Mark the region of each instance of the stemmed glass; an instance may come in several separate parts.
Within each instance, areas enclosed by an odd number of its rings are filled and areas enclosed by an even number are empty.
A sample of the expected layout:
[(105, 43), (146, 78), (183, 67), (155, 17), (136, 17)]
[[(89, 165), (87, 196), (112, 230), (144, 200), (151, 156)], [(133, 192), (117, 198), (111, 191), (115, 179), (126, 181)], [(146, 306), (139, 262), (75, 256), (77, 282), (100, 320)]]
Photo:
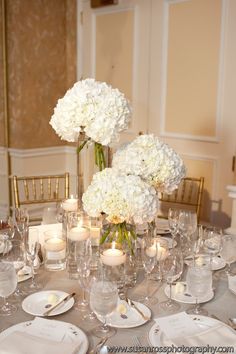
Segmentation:
[(210, 266), (212, 270), (212, 266), (213, 256), (215, 256), (219, 254), (221, 250), (222, 246), (222, 230), (218, 228), (214, 227), (208, 227), (210, 228), (205, 228), (203, 232), (203, 248), (206, 253), (210, 255)]
[(187, 287), (188, 290), (191, 295), (196, 298), (196, 302), (194, 308), (187, 310), (188, 315), (189, 314), (202, 315), (206, 315), (208, 314), (207, 310), (201, 308), (198, 302), (199, 297), (200, 297), (208, 293), (212, 290), (212, 272), (209, 266), (192, 264), (188, 268), (186, 279)]
[(107, 316), (109, 315), (116, 309), (118, 301), (118, 290), (116, 284), (101, 278), (102, 279), (98, 279), (92, 283), (90, 295), (90, 306), (91, 308), (97, 316), (101, 316), (103, 324), (101, 326), (97, 327), (92, 331), (95, 336), (100, 337), (110, 337), (116, 333), (115, 329), (107, 325)]
[(17, 277), (13, 264), (6, 262), (0, 262), (0, 297), (2, 297), (4, 302), (0, 309), (0, 315), (10, 315), (14, 313), (17, 309), (18, 308), (14, 305), (7, 302), (6, 298), (14, 292), (16, 288), (17, 284)]
[(29, 217), (28, 210), (25, 208), (14, 208), (13, 211), (13, 217), (14, 223), (18, 232), (19, 232), (21, 239), (23, 239), (24, 235), (25, 232), (28, 226), (29, 221)]
[(147, 237), (142, 239), (141, 250), (141, 255), (143, 267), (145, 271), (146, 275), (146, 284), (145, 289), (146, 287), (146, 292), (145, 297), (139, 300), (147, 304), (153, 304), (157, 303), (157, 299), (149, 296), (149, 282), (151, 273), (153, 270), (157, 262), (157, 242), (155, 238), (154, 238)]
[(180, 210), (179, 214), (178, 223), (178, 232), (180, 233), (181, 239), (181, 244), (182, 250), (184, 253), (188, 252), (191, 247), (191, 238), (197, 229), (197, 216), (196, 212), (192, 211), (184, 210)]
[[(15, 239), (11, 241), (11, 248), (4, 255), (3, 261), (6, 262), (12, 263), (16, 272), (17, 275), (19, 271), (24, 268), (25, 264), (25, 255), (24, 244), (22, 240), (15, 240)], [(17, 282), (16, 288), (13, 295), (14, 296), (14, 300), (18, 301), (26, 294), (18, 287), (18, 283)]]
[(39, 238), (38, 229), (34, 228), (31, 228), (29, 232), (29, 228), (27, 228), (24, 233), (24, 241), (26, 254), (28, 261), (29, 259), (31, 270), (31, 274), (32, 276), (30, 286), (29, 284), (25, 290), (29, 293), (34, 292), (41, 288), (41, 285), (35, 281), (34, 268), (34, 262), (40, 248)]
[(175, 209), (169, 208), (168, 213), (168, 221), (169, 227), (173, 240), (175, 239), (175, 238), (178, 233), (178, 229), (179, 215), (179, 210)]
[(159, 309), (163, 311), (171, 313), (175, 312), (179, 310), (180, 306), (177, 302), (173, 301), (172, 296), (172, 286), (175, 281), (180, 277), (183, 271), (183, 256), (181, 251), (178, 247), (173, 249), (169, 249), (168, 253), (165, 258), (162, 262), (162, 273), (163, 279), (165, 279), (170, 288), (170, 295), (168, 300), (160, 303), (159, 305)]
[(235, 262), (236, 260), (236, 251), (235, 253), (236, 245), (236, 241), (235, 236), (229, 235), (224, 235), (222, 238), (222, 247), (220, 253), (221, 256), (226, 263), (227, 265), (226, 274), (229, 275), (231, 274), (231, 263)]
[(7, 216), (5, 219), (1, 219), (0, 222), (0, 242), (1, 248), (0, 246), (1, 252), (3, 254), (9, 250), (11, 246), (10, 240), (14, 238), (15, 232), (15, 230), (13, 220), (11, 216)]
[(85, 291), (88, 287), (89, 283), (90, 270), (91, 264), (91, 259), (90, 255), (85, 255), (78, 258), (77, 263), (77, 268), (79, 284), (82, 290), (82, 298), (79, 302), (78, 300), (76, 307), (75, 305), (75, 309), (82, 311), (87, 311), (88, 309), (88, 302), (86, 299), (86, 295)]

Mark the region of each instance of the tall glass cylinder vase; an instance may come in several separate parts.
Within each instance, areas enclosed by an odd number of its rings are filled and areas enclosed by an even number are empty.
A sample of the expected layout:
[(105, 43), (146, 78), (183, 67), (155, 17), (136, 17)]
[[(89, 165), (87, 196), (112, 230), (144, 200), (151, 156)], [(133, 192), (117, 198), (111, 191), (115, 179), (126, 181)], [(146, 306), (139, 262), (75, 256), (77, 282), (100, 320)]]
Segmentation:
[(106, 167), (109, 167), (111, 164), (111, 149), (108, 147), (95, 142), (86, 136), (85, 132), (81, 132), (78, 139), (77, 152), (77, 189), (78, 197), (81, 204), (81, 202), (83, 193), (87, 188), (91, 182), (93, 175), (100, 170), (100, 171)]

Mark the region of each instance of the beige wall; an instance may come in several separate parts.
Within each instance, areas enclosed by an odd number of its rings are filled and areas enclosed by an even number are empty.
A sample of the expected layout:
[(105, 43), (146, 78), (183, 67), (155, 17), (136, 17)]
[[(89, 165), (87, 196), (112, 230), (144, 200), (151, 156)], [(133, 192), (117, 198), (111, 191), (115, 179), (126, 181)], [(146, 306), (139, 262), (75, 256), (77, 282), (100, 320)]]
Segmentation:
[(169, 10), (168, 45), (167, 71), (168, 73), (167, 82), (166, 105), (166, 121), (165, 128), (167, 132), (215, 137), (216, 133), (217, 103), (220, 51), (221, 29), (221, 16), (222, 0), (192, 0), (190, 1), (178, 2), (170, 5)]
[(76, 80), (76, 0), (7, 0), (7, 42), (8, 56), (9, 108), (10, 130), (10, 148), (32, 148), (54, 146), (63, 144), (49, 125), (49, 121), (57, 101)]

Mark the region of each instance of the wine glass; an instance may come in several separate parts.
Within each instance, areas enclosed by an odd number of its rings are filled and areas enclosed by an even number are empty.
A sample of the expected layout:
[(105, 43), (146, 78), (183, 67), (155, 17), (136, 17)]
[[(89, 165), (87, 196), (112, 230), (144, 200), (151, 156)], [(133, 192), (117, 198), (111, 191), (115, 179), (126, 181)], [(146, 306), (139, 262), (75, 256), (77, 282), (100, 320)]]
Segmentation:
[[(12, 239), (10, 247), (6, 253), (4, 254), (3, 261), (6, 262), (12, 263), (16, 272), (17, 275), (19, 271), (24, 268), (25, 264), (25, 253), (24, 244), (22, 240), (20, 240)], [(26, 294), (18, 287), (18, 283), (17, 282), (16, 288), (13, 295), (14, 296), (14, 300), (18, 301)]]
[(236, 260), (236, 255), (235, 251), (236, 247), (236, 241), (235, 236), (229, 235), (224, 235), (222, 238), (222, 247), (220, 253), (221, 256), (226, 263), (227, 264), (226, 273), (228, 275), (232, 274), (231, 273), (231, 263), (235, 262)]
[(110, 337), (116, 333), (115, 329), (107, 325), (107, 316), (111, 314), (116, 309), (118, 301), (118, 290), (116, 284), (101, 278), (94, 281), (91, 287), (90, 298), (90, 306), (91, 308), (97, 316), (101, 316), (103, 324), (101, 326), (97, 327), (92, 331), (95, 336), (100, 337)]
[(201, 308), (198, 302), (198, 300), (201, 296), (205, 295), (211, 291), (212, 289), (212, 273), (211, 268), (207, 265), (199, 265), (193, 264), (188, 267), (188, 269), (186, 279), (187, 287), (188, 291), (192, 296), (196, 298), (196, 302), (194, 308), (190, 308), (187, 312), (188, 314), (203, 315), (208, 315), (208, 313), (206, 309)]
[(177, 228), (179, 233), (181, 237), (181, 245), (183, 253), (188, 253), (191, 248), (191, 244), (192, 240), (191, 238), (197, 229), (197, 216), (196, 212), (192, 211), (184, 210), (180, 210), (179, 215)]
[(145, 285), (146, 290), (146, 294), (145, 294), (144, 298), (140, 299), (143, 303), (149, 304), (153, 304), (157, 303), (157, 299), (149, 296), (149, 282), (151, 273), (153, 270), (157, 262), (157, 242), (155, 238), (149, 237), (147, 237), (142, 239), (141, 250), (141, 256), (143, 267), (145, 271), (146, 277), (145, 276), (146, 282), (146, 287)]
[(6, 298), (14, 292), (16, 288), (17, 282), (17, 277), (13, 264), (6, 262), (0, 262), (0, 297), (2, 297), (4, 302), (2, 306), (0, 308), (0, 315), (10, 315), (14, 313), (17, 309), (18, 308), (14, 305), (7, 302)]
[(175, 312), (179, 310), (180, 306), (177, 302), (173, 301), (172, 296), (172, 288), (173, 282), (175, 282), (181, 275), (183, 271), (183, 256), (182, 252), (179, 248), (175, 248), (173, 249), (169, 249), (167, 254), (163, 260), (161, 266), (163, 279), (166, 280), (167, 284), (169, 285), (170, 291), (170, 295), (168, 300), (160, 303), (158, 307), (159, 307), (160, 310), (171, 313)]
[(86, 299), (86, 295), (85, 291), (88, 287), (89, 283), (90, 270), (91, 266), (91, 259), (90, 255), (85, 255), (83, 256), (78, 258), (77, 263), (77, 268), (79, 284), (82, 290), (82, 298), (79, 302), (78, 300), (76, 307), (74, 308), (81, 311), (87, 311), (88, 309), (88, 302)]
[(168, 222), (170, 231), (173, 239), (175, 238), (178, 233), (178, 228), (179, 214), (179, 210), (175, 209), (169, 208), (168, 213)]
[(40, 248), (39, 237), (38, 229), (34, 228), (27, 228), (24, 233), (24, 242), (27, 259), (28, 259), (30, 264), (31, 270), (31, 276), (32, 274), (31, 283), (24, 289), (29, 293), (34, 292), (41, 288), (41, 286), (35, 279), (34, 266), (34, 262)]
[(15, 230), (13, 220), (11, 216), (7, 216), (5, 219), (1, 219), (0, 222), (0, 239), (1, 251), (3, 254), (9, 250), (11, 246), (11, 244), (10, 240), (14, 238), (15, 232)]
[(203, 234), (203, 249), (206, 253), (210, 255), (210, 266), (212, 270), (212, 266), (213, 256), (215, 256), (219, 254), (221, 250), (222, 246), (222, 231), (220, 228), (212, 227), (208, 227), (204, 229)]
[(14, 208), (13, 211), (13, 217), (14, 223), (18, 232), (19, 233), (21, 238), (23, 239), (24, 234), (28, 226), (29, 221), (29, 217), (28, 210), (25, 208)]

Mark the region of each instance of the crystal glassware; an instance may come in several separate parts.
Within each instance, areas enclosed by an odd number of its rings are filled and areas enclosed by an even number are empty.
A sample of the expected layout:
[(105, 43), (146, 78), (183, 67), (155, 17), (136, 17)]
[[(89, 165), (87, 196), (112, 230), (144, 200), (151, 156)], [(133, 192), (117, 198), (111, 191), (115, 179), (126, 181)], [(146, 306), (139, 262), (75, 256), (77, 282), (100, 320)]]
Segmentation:
[(117, 286), (113, 282), (107, 281), (101, 278), (93, 282), (91, 287), (90, 298), (90, 304), (91, 308), (98, 317), (101, 316), (103, 324), (101, 326), (97, 327), (92, 331), (95, 336), (100, 337), (110, 337), (116, 333), (115, 329), (107, 325), (107, 316), (109, 315), (116, 309), (118, 301), (118, 291)]
[(204, 309), (199, 305), (198, 300), (201, 296), (205, 295), (211, 291), (212, 289), (212, 273), (211, 269), (209, 265), (197, 265), (192, 264), (188, 268), (186, 279), (187, 287), (189, 293), (194, 297), (195, 297), (196, 301), (194, 308), (190, 308), (187, 312), (188, 314), (201, 315), (208, 315), (208, 313), (206, 309)]
[(179, 211), (180, 210), (176, 209), (169, 208), (168, 213), (168, 222), (170, 231), (173, 239), (175, 238), (178, 233), (178, 227), (179, 215)]
[(212, 263), (213, 257), (218, 255), (220, 253), (222, 246), (222, 229), (214, 227), (208, 227), (203, 230), (203, 249), (206, 253), (210, 255), (210, 267), (212, 270)]
[(13, 265), (13, 264), (6, 262), (0, 262), (0, 295), (3, 299), (3, 304), (0, 308), (0, 315), (5, 316), (13, 314), (17, 309), (18, 308), (14, 305), (7, 302), (6, 298), (14, 292), (16, 288), (17, 284), (17, 277), (15, 269)]
[(231, 235), (224, 235), (222, 238), (222, 245), (220, 253), (221, 256), (226, 263), (227, 265), (226, 273), (229, 275), (231, 274), (231, 263), (235, 262), (236, 260), (236, 254), (235, 250), (236, 248), (236, 243), (235, 236)]
[(161, 263), (162, 276), (169, 286), (170, 291), (170, 295), (168, 300), (160, 303), (158, 306), (159, 310), (166, 312), (171, 313), (175, 312), (179, 310), (180, 306), (177, 302), (172, 299), (172, 288), (173, 282), (175, 282), (181, 275), (183, 271), (183, 256), (182, 251), (178, 248), (172, 248), (174, 249), (169, 249), (168, 253)]
[(82, 290), (82, 300), (78, 301), (75, 307), (75, 309), (82, 311), (88, 311), (89, 305), (87, 300), (86, 299), (86, 294), (85, 290), (88, 289), (89, 283), (89, 279), (91, 268), (91, 259), (90, 255), (84, 255), (83, 257), (79, 257), (77, 261), (77, 268), (79, 284)]
[(142, 239), (141, 252), (142, 262), (145, 273), (146, 284), (145, 285), (146, 293), (144, 297), (138, 300), (146, 304), (153, 304), (157, 303), (157, 299), (149, 295), (149, 282), (151, 273), (157, 263), (157, 242), (155, 238), (151, 237), (147, 237)]
[(24, 238), (24, 242), (26, 254), (26, 256), (29, 261), (31, 269), (31, 276), (32, 274), (31, 283), (24, 290), (28, 293), (34, 292), (41, 288), (41, 285), (35, 280), (34, 267), (34, 262), (40, 248), (39, 237), (38, 229), (34, 228), (28, 228), (25, 232)]
[[(23, 241), (18, 239), (18, 240), (14, 239), (8, 242), (11, 242), (9, 243), (10, 247), (8, 248), (8, 252), (5, 253), (3, 259), (4, 262), (8, 262), (12, 264), (13, 265), (17, 275), (19, 271), (24, 268), (25, 264), (25, 250)], [(17, 284), (14, 292), (11, 298), (14, 301), (19, 302), (24, 295), (25, 297), (25, 292), (21, 290)]]
[(17, 230), (22, 240), (23, 240), (24, 234), (27, 229), (29, 222), (29, 214), (27, 209), (25, 208), (13, 208), (13, 220)]
[(188, 255), (189, 251), (192, 247), (192, 239), (194, 234), (197, 229), (197, 216), (196, 212), (187, 210), (180, 210), (179, 215), (177, 229), (178, 227), (178, 232), (180, 235), (180, 241), (182, 250), (184, 254), (184, 255)]

